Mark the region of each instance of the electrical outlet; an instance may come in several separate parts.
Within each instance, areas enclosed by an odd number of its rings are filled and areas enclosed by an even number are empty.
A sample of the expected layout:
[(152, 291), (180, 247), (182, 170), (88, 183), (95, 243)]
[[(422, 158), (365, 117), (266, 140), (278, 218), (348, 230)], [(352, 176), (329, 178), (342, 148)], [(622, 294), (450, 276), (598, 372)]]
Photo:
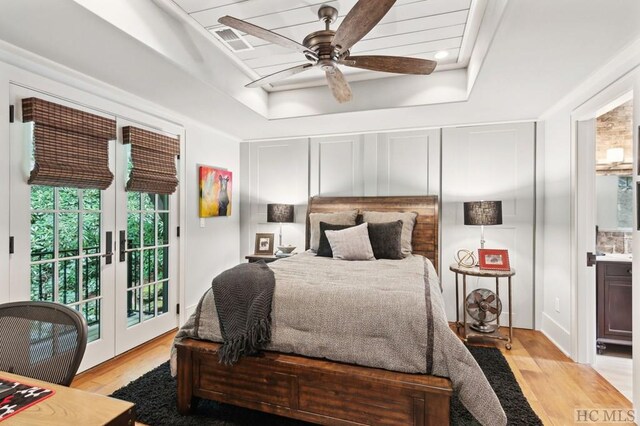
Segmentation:
[(555, 310), (558, 314), (560, 311), (560, 302), (559, 298), (555, 298)]

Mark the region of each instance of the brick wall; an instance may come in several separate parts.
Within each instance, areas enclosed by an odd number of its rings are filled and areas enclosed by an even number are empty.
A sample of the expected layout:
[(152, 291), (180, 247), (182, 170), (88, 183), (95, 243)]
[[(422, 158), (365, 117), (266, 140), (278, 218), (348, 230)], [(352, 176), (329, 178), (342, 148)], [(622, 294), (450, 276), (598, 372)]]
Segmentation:
[(624, 163), (633, 163), (633, 147), (632, 149), (633, 138), (632, 117), (633, 113), (632, 108), (633, 102), (631, 100), (598, 117), (596, 121), (596, 164), (607, 163), (606, 158), (606, 149), (620, 147), (624, 148)]

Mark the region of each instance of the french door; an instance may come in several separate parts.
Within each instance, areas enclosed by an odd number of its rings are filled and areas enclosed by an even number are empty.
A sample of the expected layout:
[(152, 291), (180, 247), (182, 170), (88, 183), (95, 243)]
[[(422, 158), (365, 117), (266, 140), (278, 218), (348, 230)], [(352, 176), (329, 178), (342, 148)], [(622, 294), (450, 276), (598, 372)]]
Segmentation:
[(121, 127), (127, 125), (142, 125), (12, 85), (11, 96), (16, 109), (15, 121), (10, 126), (11, 161), (10, 230), (14, 243), (10, 261), (10, 300), (42, 300), (59, 302), (74, 308), (85, 315), (89, 328), (87, 349), (80, 370), (88, 369), (177, 326), (176, 306), (178, 293), (178, 247), (176, 231), (178, 222), (178, 193), (167, 195), (125, 192), (130, 166), (130, 148), (120, 140), (109, 141), (109, 165), (115, 180), (106, 190), (66, 188), (32, 185), (26, 183), (32, 166), (33, 138), (33, 124), (21, 122), (20, 100), (33, 96), (117, 120), (119, 140), (122, 136)]

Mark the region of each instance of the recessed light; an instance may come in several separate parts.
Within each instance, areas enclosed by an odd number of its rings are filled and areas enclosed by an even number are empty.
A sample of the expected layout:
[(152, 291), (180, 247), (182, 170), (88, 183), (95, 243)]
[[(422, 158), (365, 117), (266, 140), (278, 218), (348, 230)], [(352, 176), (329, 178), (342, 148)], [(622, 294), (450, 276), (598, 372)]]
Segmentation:
[(434, 56), (435, 59), (443, 59), (450, 55), (448, 51), (438, 51)]

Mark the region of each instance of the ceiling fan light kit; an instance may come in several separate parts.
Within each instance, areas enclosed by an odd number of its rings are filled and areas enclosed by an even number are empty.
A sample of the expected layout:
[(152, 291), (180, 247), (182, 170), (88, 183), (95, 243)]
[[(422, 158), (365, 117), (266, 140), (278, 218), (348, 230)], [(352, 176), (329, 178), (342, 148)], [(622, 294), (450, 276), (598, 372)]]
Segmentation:
[(284, 36), (242, 20), (228, 16), (221, 17), (218, 22), (269, 42), (301, 52), (310, 63), (301, 64), (263, 77), (250, 83), (245, 87), (260, 87), (286, 78), (317, 66), (324, 71), (329, 86), (335, 99), (341, 103), (351, 101), (352, 91), (344, 75), (338, 67), (340, 65), (376, 71), (405, 74), (428, 75), (435, 69), (437, 62), (431, 60), (407, 57), (372, 55), (350, 56), (351, 47), (369, 33), (391, 8), (397, 0), (359, 0), (344, 18), (336, 31), (330, 29), (330, 25), (335, 22), (339, 12), (333, 7), (326, 5), (321, 6), (318, 12), (319, 19), (325, 23), (325, 29), (311, 33), (305, 37), (301, 44)]

